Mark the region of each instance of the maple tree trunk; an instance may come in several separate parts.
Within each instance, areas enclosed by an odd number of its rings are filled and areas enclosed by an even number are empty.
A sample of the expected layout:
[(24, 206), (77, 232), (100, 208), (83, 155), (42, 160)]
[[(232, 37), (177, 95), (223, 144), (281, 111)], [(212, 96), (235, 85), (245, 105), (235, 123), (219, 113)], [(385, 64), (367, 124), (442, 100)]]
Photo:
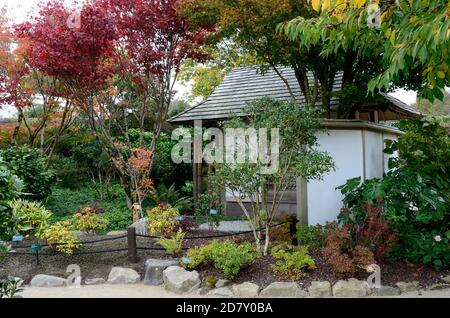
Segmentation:
[(17, 108), (18, 112), (17, 124), (16, 125), (13, 132), (11, 139), (11, 144), (12, 146), (16, 146), (17, 144), (17, 137), (24, 118), (23, 110), (21, 108)]

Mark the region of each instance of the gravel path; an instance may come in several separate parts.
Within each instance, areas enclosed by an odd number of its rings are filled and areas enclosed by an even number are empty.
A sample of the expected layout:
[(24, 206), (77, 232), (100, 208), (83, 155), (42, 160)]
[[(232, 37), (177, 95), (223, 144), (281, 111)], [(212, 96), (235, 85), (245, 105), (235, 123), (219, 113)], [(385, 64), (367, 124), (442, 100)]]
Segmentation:
[(25, 298), (181, 298), (179, 297), (190, 298), (199, 297), (196, 295), (179, 295), (169, 292), (160, 286), (149, 286), (141, 284), (123, 285), (106, 285), (83, 286), (79, 288), (55, 287), (49, 288), (25, 287), (23, 292), (20, 295)]
[[(137, 284), (133, 285), (107, 285), (83, 286), (80, 288), (69, 288), (65, 287), (57, 288), (47, 288), (25, 287), (23, 292), (20, 294), (25, 298), (193, 298), (206, 297), (193, 294), (187, 294), (179, 295), (169, 292), (162, 287), (158, 286), (148, 286), (141, 284)], [(412, 292), (393, 297), (394, 298), (450, 298), (450, 289), (443, 290), (426, 291), (416, 292)]]

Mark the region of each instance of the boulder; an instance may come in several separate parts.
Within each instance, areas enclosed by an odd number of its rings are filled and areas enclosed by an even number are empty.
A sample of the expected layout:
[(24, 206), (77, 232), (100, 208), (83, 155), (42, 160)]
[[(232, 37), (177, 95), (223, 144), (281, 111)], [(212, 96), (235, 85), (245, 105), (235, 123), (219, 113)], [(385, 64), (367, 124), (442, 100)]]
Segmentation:
[(396, 285), (402, 294), (403, 293), (418, 291), (420, 289), (419, 282), (417, 281), (414, 281), (410, 282), (397, 282)]
[(234, 296), (233, 291), (228, 287), (220, 287), (222, 288), (218, 288), (211, 290), (208, 294), (209, 296), (220, 297), (229, 298), (233, 298)]
[(306, 297), (307, 293), (302, 289), (296, 283), (292, 282), (274, 282), (261, 291), (260, 297), (273, 298), (297, 298)]
[(132, 224), (131, 227), (134, 227), (136, 230), (136, 234), (141, 235), (148, 235), (147, 225), (148, 221), (146, 218), (142, 218), (144, 219), (141, 219)]
[(397, 296), (401, 294), (401, 292), (399, 288), (397, 288), (389, 286), (382, 286), (379, 288), (374, 288), (373, 290), (375, 295), (380, 296)]
[(201, 282), (197, 271), (187, 271), (183, 268), (178, 266), (170, 266), (163, 271), (163, 281), (167, 289), (175, 293), (179, 294), (191, 292), (199, 288)]
[(170, 266), (174, 266), (178, 265), (178, 261), (176, 260), (149, 259), (147, 259), (145, 263), (145, 272), (144, 285), (163, 285), (163, 271)]
[(93, 278), (91, 279), (86, 279), (85, 281), (85, 285), (99, 285), (107, 283), (105, 282), (107, 281), (103, 278)]
[(450, 284), (450, 275), (442, 277), (442, 279), (445, 283)]
[(326, 281), (314, 281), (310, 284), (312, 285), (309, 287), (309, 295), (312, 297), (319, 297), (317, 298), (326, 297), (331, 297), (332, 295), (332, 290), (330, 282)]
[(127, 231), (111, 231), (106, 234), (108, 236), (119, 236), (126, 235), (127, 233)]
[(243, 298), (254, 298), (258, 297), (259, 290), (259, 286), (256, 284), (248, 282), (245, 282), (240, 284), (236, 284), (232, 286), (233, 293), (236, 297)]
[(225, 279), (219, 279), (216, 283), (215, 287), (218, 288), (224, 287), (229, 285), (230, 283), (230, 281)]
[(139, 282), (140, 280), (140, 276), (135, 270), (128, 268), (117, 267), (113, 267), (109, 274), (107, 282), (110, 284), (134, 284)]
[(370, 290), (368, 285), (366, 281), (358, 280), (354, 278), (347, 280), (341, 280), (337, 282), (333, 287), (333, 295), (336, 297), (364, 297), (369, 295)]
[(433, 291), (433, 290), (437, 290), (450, 289), (450, 284), (434, 284), (430, 286), (426, 289)]
[(35, 276), (31, 279), (30, 286), (33, 287), (58, 287), (67, 286), (67, 279), (49, 275), (40, 274)]

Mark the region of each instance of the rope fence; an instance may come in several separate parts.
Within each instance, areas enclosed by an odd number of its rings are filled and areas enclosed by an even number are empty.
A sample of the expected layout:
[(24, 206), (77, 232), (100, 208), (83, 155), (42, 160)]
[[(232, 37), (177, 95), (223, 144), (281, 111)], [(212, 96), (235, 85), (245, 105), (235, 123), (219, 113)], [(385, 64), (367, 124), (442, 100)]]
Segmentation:
[[(39, 244), (40, 249), (47, 247), (53, 248), (56, 246), (61, 246), (71, 244), (77, 244), (81, 245), (88, 244), (94, 244), (102, 242), (119, 240), (122, 239), (127, 238), (127, 248), (108, 249), (88, 251), (77, 251), (71, 254), (70, 256), (108, 253), (121, 252), (127, 252), (129, 261), (135, 263), (138, 261), (137, 250), (152, 251), (165, 251), (165, 249), (161, 247), (145, 247), (137, 246), (137, 237), (156, 239), (166, 239), (173, 238), (170, 236), (159, 236), (136, 234), (136, 227), (129, 227), (126, 235), (117, 236), (95, 240), (82, 241), (71, 243)], [(12, 246), (13, 250), (9, 251), (7, 255), (32, 255), (36, 256), (36, 261), (39, 266), (39, 256), (57, 256), (62, 254), (55, 251), (51, 252), (40, 252), (40, 250), (29, 252), (16, 251), (16, 249), (33, 249), (36, 245), (15, 245), (15, 242), (9, 242)], [(184, 240), (191, 240), (210, 239), (239, 236), (254, 233), (250, 230), (248, 231), (234, 232), (223, 234), (214, 235), (196, 236), (185, 237)], [(296, 245), (295, 229), (296, 219), (293, 220), (272, 225), (269, 228), (277, 227), (289, 223), (289, 233), (292, 239), (292, 243)], [(256, 230), (258, 232), (265, 230), (265, 228), (261, 228)], [(190, 247), (182, 247), (182, 250), (186, 250)]]

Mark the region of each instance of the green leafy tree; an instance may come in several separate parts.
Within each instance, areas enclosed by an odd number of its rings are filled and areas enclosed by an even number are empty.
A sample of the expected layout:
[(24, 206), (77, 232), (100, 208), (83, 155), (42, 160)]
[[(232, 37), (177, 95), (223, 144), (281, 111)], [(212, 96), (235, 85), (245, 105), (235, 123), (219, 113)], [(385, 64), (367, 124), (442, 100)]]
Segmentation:
[[(306, 181), (318, 179), (334, 168), (334, 164), (330, 155), (316, 149), (317, 143), (316, 133), (322, 130), (321, 126), (320, 111), (305, 105), (301, 105), (293, 101), (281, 101), (265, 98), (248, 104), (244, 112), (249, 115), (245, 118), (236, 118), (224, 123), (224, 128), (243, 128), (266, 129), (270, 132), (274, 129), (279, 129), (279, 149), (275, 150), (279, 157), (277, 161), (274, 157), (269, 162), (259, 159), (256, 163), (246, 160), (242, 163), (215, 163), (216, 178), (220, 185), (230, 190), (248, 220), (256, 242), (257, 249), (267, 255), (270, 239), (269, 227), (273, 221), (278, 207), (287, 188), (300, 177)], [(261, 233), (260, 228), (264, 228), (265, 236), (264, 246), (261, 245)], [(247, 199), (250, 203), (250, 207), (245, 205)], [(248, 149), (244, 149), (245, 153), (249, 154)], [(272, 167), (271, 171), (264, 170)], [(241, 147), (246, 145), (237, 145)]]
[[(449, 4), (447, 0), (380, 0), (376, 1), (358, 0), (311, 0), (310, 2), (316, 13), (313, 17), (306, 18), (302, 15), (280, 27), (289, 38), (303, 47), (320, 46), (319, 54), (323, 58), (331, 57), (337, 54), (352, 54), (358, 60), (374, 60), (381, 59), (381, 69), (370, 75), (371, 80), (368, 85), (369, 92), (392, 88), (392, 85), (411, 86), (419, 90), (422, 96), (432, 101), (436, 98), (442, 100), (444, 96), (443, 90), (448, 84), (450, 78), (449, 65), (449, 53), (450, 49), (449, 40), (450, 33)], [(351, 60), (345, 63), (350, 64)]]

